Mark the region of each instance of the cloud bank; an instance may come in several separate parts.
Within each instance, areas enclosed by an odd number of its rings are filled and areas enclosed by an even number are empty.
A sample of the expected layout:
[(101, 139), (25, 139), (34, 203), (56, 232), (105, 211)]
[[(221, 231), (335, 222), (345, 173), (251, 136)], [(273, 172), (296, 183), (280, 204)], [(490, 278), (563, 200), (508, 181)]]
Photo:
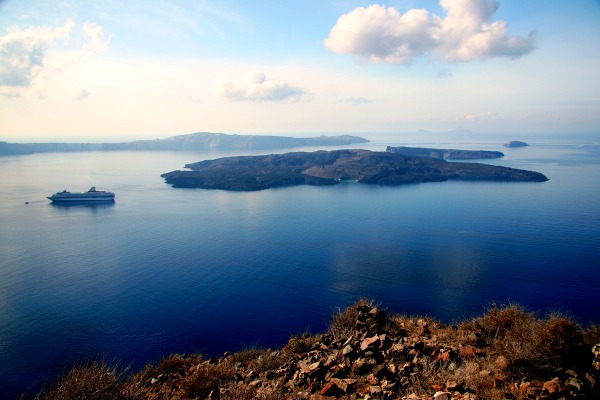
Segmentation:
[(243, 79), (236, 82), (222, 81), (217, 84), (215, 91), (217, 95), (233, 101), (272, 102), (295, 102), (300, 100), (305, 94), (304, 90), (291, 86), (287, 83), (283, 82), (267, 80), (264, 72), (252, 71), (246, 73)]
[(426, 9), (412, 9), (402, 14), (394, 8), (376, 4), (368, 7), (359, 7), (340, 17), (324, 42), (325, 46), (334, 53), (351, 54), (375, 63), (411, 64), (417, 57), (425, 55), (434, 55), (443, 62), (465, 62), (475, 59), (483, 59), (493, 57), (505, 57), (516, 59), (534, 50), (537, 34), (534, 30), (525, 37), (508, 35), (506, 20), (490, 21), (499, 6), (495, 0), (440, 0), (440, 4), (447, 14), (443, 17), (431, 14)]
[[(36, 76), (40, 73), (44, 66), (48, 51), (57, 41), (69, 39), (75, 26), (75, 21), (67, 20), (62, 27), (33, 27), (22, 29), (15, 27), (9, 28), (4, 36), (0, 36), (0, 86), (11, 87), (27, 87), (31, 85)], [(106, 50), (109, 42), (104, 38), (103, 27), (93, 22), (85, 22), (82, 27), (85, 44), (81, 50), (87, 54), (95, 54)]]
[(35, 75), (43, 65), (46, 51), (52, 43), (60, 39), (66, 39), (70, 34), (74, 26), (74, 22), (68, 19), (62, 27), (54, 28), (42, 27), (30, 28), (22, 30), (16, 27), (10, 28), (5, 36), (0, 36), (0, 85), (7, 86), (28, 86)]

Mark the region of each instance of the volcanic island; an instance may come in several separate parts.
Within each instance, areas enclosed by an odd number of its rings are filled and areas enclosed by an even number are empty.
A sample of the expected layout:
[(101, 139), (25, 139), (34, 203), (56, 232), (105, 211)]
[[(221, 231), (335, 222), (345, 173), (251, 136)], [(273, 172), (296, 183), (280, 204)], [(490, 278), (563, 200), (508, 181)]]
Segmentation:
[[(425, 156), (409, 156), (397, 153), (389, 148), (385, 152), (354, 149), (328, 151), (300, 152), (251, 156), (236, 156), (202, 161), (185, 165), (188, 170), (179, 170), (161, 174), (168, 184), (178, 188), (191, 188), (214, 189), (233, 191), (254, 191), (280, 187), (303, 185), (334, 185), (346, 181), (354, 181), (359, 183), (392, 186), (415, 183), (438, 182), (451, 180), (474, 181), (535, 182), (543, 182), (549, 180), (543, 173), (486, 164), (469, 162), (450, 162), (440, 158)], [(465, 155), (464, 159), (472, 159)]]

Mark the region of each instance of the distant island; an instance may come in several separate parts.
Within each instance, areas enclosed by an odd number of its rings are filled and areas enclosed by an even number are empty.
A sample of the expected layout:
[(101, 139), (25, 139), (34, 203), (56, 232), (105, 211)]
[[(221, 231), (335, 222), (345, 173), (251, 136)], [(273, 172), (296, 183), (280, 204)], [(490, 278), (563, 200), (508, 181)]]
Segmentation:
[(59, 152), (106, 151), (195, 151), (218, 150), (262, 150), (314, 146), (323, 146), (346, 145), (369, 142), (368, 140), (360, 137), (347, 135), (335, 136), (324, 136), (305, 138), (299, 138), (280, 136), (246, 135), (200, 132), (196, 133), (175, 136), (164, 139), (148, 140), (138, 140), (130, 142), (116, 143), (31, 143), (23, 144), (0, 141), (0, 155), (22, 155), (38, 153)]
[(354, 181), (367, 184), (390, 185), (399, 185), (413, 183), (436, 182), (450, 180), (540, 182), (548, 180), (542, 173), (477, 163), (449, 162), (440, 159), (425, 157), (411, 157), (389, 152), (376, 152), (364, 150), (336, 150), (333, 151), (297, 152), (256, 156), (238, 156), (203, 161), (185, 165), (190, 171), (173, 171), (161, 175), (167, 183), (174, 187), (185, 188), (217, 189), (235, 191), (252, 191), (278, 187), (301, 185), (333, 185), (345, 181)]
[(521, 141), (510, 141), (504, 144), (505, 147), (525, 147), (529, 145), (525, 142)]
[(497, 151), (475, 150), (440, 149), (413, 147), (394, 147), (388, 146), (386, 150), (388, 152), (415, 157), (427, 157), (440, 159), (459, 160), (493, 159), (503, 157), (504, 153)]

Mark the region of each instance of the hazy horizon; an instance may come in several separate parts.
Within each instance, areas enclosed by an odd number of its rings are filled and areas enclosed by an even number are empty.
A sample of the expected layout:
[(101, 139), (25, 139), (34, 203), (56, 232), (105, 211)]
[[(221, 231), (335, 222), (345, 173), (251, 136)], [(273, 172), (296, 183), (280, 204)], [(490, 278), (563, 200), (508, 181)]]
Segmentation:
[(124, 141), (165, 137), (201, 131), (243, 134), (290, 135), (321, 133), (447, 131), (460, 127), (477, 132), (596, 132), (600, 126), (600, 3), (593, 0), (566, 2), (488, 0), (390, 1), (377, 4), (364, 1), (309, 1), (277, 5), (270, 2), (163, 0), (149, 4), (136, 0), (129, 2), (31, 2), (0, 0), (0, 139), (13, 142), (55, 140)]
[[(422, 135), (424, 139), (457, 139), (464, 136), (473, 139), (496, 139), (505, 142), (513, 140), (534, 140), (538, 138), (559, 137), (567, 135), (574, 139), (581, 138), (588, 139), (600, 136), (600, 130), (589, 132), (520, 132), (516, 133), (504, 132), (477, 132), (461, 128), (457, 128), (446, 131), (437, 131), (420, 129), (415, 131), (383, 132), (298, 132), (283, 133), (271, 132), (266, 133), (256, 132), (247, 133), (225, 132), (205, 132), (218, 134), (235, 135), (280, 136), (298, 138), (304, 138), (324, 136), (337, 136), (348, 135), (361, 137), (370, 141), (377, 140), (400, 139), (405, 138), (409, 140)], [(123, 143), (141, 140), (161, 140), (173, 137), (197, 133), (204, 133), (204, 130), (194, 132), (166, 134), (150, 136), (118, 135), (90, 136), (86, 135), (62, 136), (58, 135), (50, 137), (42, 136), (34, 136), (27, 138), (7, 138), (0, 135), (0, 142), (23, 144), (34, 143)], [(360, 147), (360, 143), (355, 146)]]

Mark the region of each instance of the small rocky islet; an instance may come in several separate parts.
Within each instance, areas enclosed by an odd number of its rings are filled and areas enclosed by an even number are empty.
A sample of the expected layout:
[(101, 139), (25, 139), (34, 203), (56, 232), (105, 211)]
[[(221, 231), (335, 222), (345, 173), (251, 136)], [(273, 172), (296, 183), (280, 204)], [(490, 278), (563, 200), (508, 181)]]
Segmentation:
[(509, 141), (504, 144), (505, 147), (515, 148), (518, 147), (525, 147), (529, 146), (529, 144), (525, 142), (521, 141)]
[[(426, 156), (410, 156), (398, 153), (390, 148), (384, 152), (355, 149), (329, 151), (299, 152), (253, 156), (235, 156), (203, 161), (186, 165), (189, 171), (178, 170), (162, 174), (166, 182), (174, 187), (183, 188), (197, 188), (236, 191), (253, 191), (279, 187), (302, 185), (334, 185), (344, 181), (355, 181), (359, 183), (392, 186), (414, 183), (437, 182), (452, 180), (482, 181), (531, 182), (544, 182), (549, 178), (538, 172), (471, 162), (449, 162), (438, 157)], [(465, 150), (460, 157), (485, 158), (482, 152)], [(494, 157), (499, 157), (498, 152), (492, 152)], [(445, 150), (438, 150), (442, 155)]]

